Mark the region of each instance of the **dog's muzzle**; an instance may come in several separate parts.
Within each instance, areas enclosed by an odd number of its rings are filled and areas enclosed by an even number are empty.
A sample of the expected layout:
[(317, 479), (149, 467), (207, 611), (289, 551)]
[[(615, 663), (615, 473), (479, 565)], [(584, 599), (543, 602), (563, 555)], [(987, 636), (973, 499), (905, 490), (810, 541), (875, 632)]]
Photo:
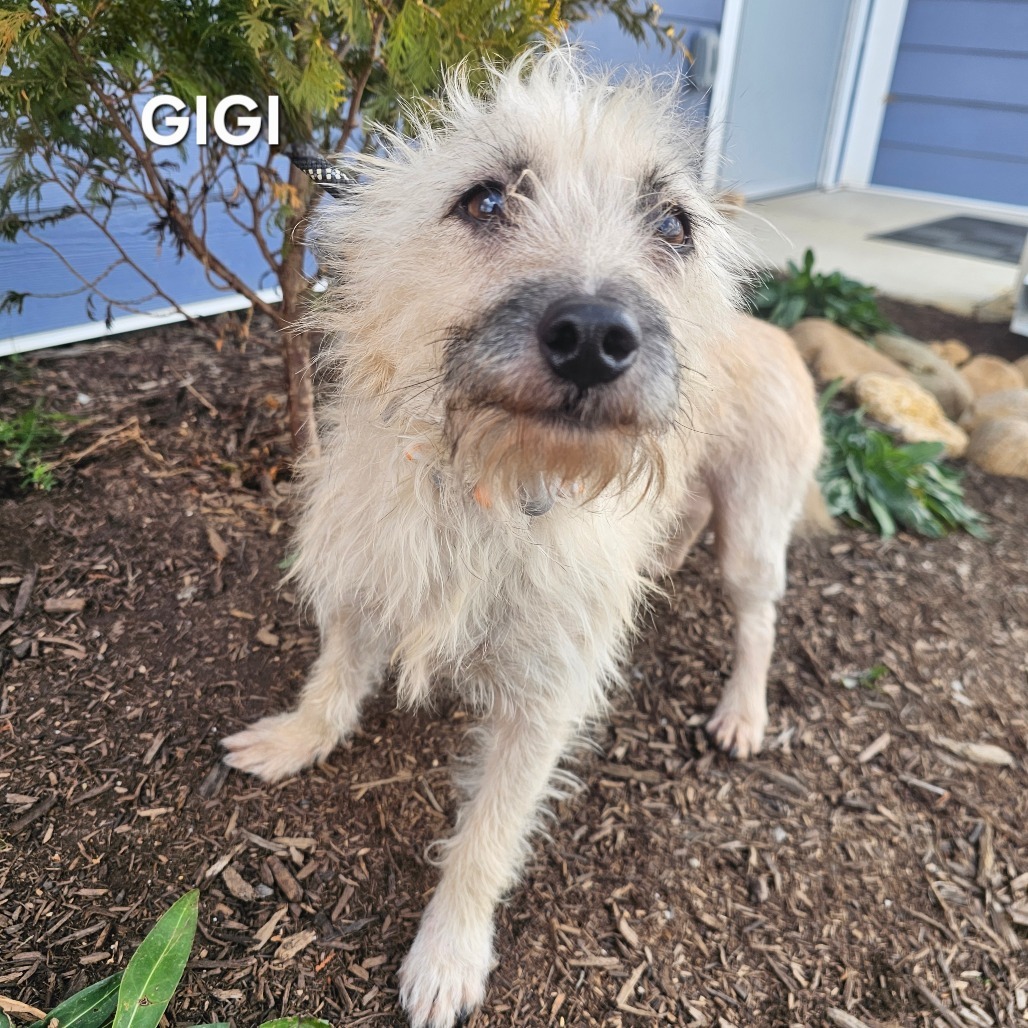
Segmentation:
[(541, 350), (549, 365), (558, 376), (583, 390), (611, 382), (625, 372), (634, 362), (641, 343), (640, 327), (634, 315), (622, 304), (601, 297), (583, 295), (564, 298), (551, 304), (544, 313), (539, 323), (537, 334)]

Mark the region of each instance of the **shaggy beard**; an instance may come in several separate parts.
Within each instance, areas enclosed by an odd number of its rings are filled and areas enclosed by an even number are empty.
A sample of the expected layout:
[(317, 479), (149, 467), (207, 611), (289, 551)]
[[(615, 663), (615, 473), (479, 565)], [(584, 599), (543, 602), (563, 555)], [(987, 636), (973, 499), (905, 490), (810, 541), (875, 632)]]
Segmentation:
[(638, 493), (637, 500), (664, 489), (666, 476), (663, 450), (655, 433), (623, 426), (584, 427), (556, 416), (513, 414), (495, 405), (450, 410), (446, 427), (451, 441), (453, 462), (475, 486), (476, 495), (483, 504), (518, 505), (535, 491), (540, 480), (552, 494), (561, 488), (587, 502), (611, 487), (619, 494)]

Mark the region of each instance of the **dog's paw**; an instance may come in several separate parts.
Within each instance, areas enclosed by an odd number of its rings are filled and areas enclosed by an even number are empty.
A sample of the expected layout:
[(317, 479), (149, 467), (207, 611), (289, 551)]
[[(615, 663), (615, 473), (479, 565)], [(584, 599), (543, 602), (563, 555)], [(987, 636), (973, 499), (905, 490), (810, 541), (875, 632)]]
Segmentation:
[(707, 724), (707, 731), (718, 746), (734, 758), (745, 759), (759, 752), (763, 744), (765, 730), (767, 725), (767, 713), (762, 704), (751, 708), (725, 695)]
[(313, 724), (297, 712), (292, 712), (263, 718), (242, 731), (222, 739), (222, 746), (228, 751), (224, 757), (225, 763), (234, 768), (251, 773), (268, 782), (277, 781), (288, 777), (328, 755), (337, 743), (337, 735), (324, 724)]
[(399, 971), (400, 1000), (412, 1028), (452, 1028), (463, 1023), (483, 1001), (492, 957), (492, 928), (490, 922), (476, 926), (466, 924), (457, 929), (448, 926), (430, 904), (413, 944)]

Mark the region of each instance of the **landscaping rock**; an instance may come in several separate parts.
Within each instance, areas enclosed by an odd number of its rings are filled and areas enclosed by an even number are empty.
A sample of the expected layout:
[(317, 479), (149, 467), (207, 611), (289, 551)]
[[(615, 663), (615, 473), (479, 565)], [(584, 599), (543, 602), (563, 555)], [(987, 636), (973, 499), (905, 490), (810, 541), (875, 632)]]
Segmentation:
[(1025, 384), (1020, 370), (1011, 363), (998, 357), (987, 354), (978, 354), (962, 366), (960, 372), (972, 387), (977, 398), (993, 392), (1022, 388)]
[(859, 376), (868, 373), (876, 373), (908, 380), (910, 376), (904, 367), (889, 357), (876, 351), (853, 333), (826, 319), (808, 318), (798, 322), (789, 331), (801, 354), (819, 380), (829, 382), (835, 379), (842, 379), (845, 388), (850, 388)]
[(974, 401), (975, 395), (971, 387), (956, 369), (924, 343), (903, 335), (882, 333), (875, 336), (875, 343), (878, 350), (907, 368), (914, 380), (936, 397), (948, 418), (956, 422)]
[(962, 456), (968, 444), (967, 433), (947, 419), (938, 401), (930, 392), (914, 381), (880, 373), (867, 373), (857, 379), (854, 388), (856, 398), (870, 416), (898, 432), (902, 439), (908, 442), (939, 442), (944, 445), (946, 455), (952, 457)]
[(961, 427), (971, 433), (986, 421), (1010, 418), (1019, 419), (1028, 422), (1028, 388), (990, 393), (975, 401), (960, 421)]
[(1028, 478), (1028, 421), (1017, 418), (1002, 418), (983, 422), (972, 433), (967, 451), (968, 458), (990, 474)]
[(930, 349), (945, 360), (953, 367), (958, 367), (967, 362), (971, 356), (971, 351), (962, 341), (955, 339), (951, 339), (943, 341), (937, 341), (929, 344)]

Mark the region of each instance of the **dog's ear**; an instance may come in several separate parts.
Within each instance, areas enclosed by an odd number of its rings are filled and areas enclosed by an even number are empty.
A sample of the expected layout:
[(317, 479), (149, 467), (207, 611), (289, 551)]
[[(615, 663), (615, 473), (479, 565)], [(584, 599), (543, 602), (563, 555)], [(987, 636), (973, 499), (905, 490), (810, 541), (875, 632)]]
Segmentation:
[(302, 150), (296, 147), (291, 147), (286, 151), (292, 164), (307, 175), (312, 181), (334, 197), (342, 197), (356, 181), (355, 177), (345, 171), (343, 167), (317, 151), (309, 149)]

